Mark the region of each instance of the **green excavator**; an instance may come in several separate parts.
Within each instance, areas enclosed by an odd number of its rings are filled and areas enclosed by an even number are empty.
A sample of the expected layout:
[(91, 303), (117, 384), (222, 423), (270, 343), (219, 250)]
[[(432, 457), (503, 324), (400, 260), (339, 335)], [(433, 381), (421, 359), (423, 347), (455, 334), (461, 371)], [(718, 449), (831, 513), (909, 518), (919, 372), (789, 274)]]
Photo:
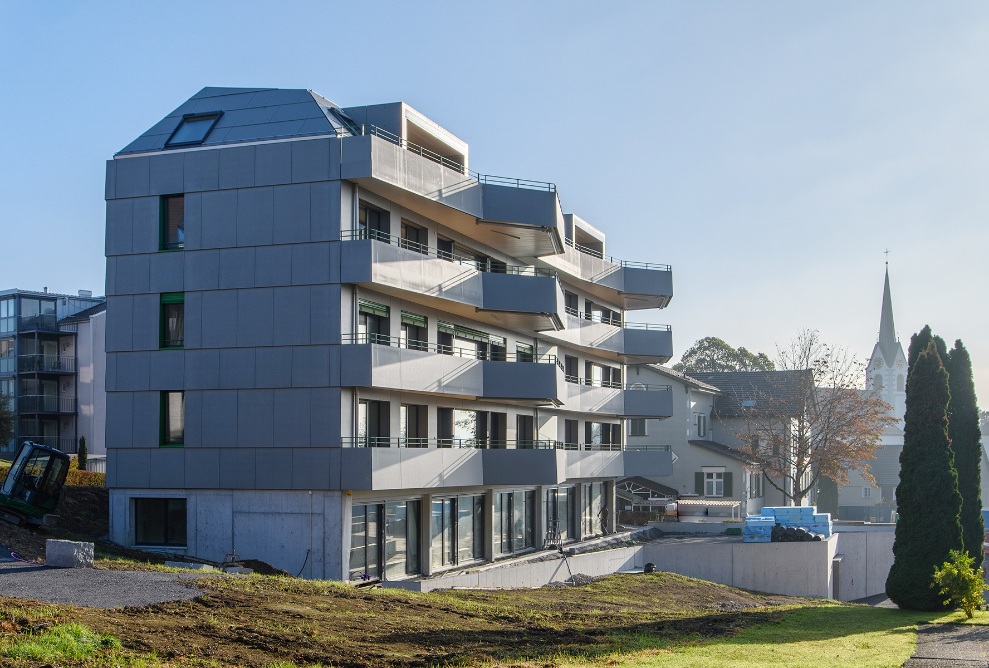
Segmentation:
[(0, 489), (0, 519), (18, 525), (40, 526), (53, 524), (56, 517), (52, 514), (59, 502), (70, 464), (70, 457), (57, 449), (25, 440), (14, 460)]

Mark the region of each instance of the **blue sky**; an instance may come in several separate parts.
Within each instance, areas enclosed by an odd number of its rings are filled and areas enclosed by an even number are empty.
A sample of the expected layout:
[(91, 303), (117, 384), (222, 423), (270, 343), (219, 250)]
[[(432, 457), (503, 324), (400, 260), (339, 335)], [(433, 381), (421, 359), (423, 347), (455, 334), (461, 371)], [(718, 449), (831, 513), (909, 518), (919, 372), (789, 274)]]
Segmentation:
[(657, 2), (339, 3), (287, 2), (52, 2), (0, 4), (0, 136), (6, 248), (0, 268), (0, 286), (71, 292), (84, 288), (103, 293), (103, 162), (204, 85), (309, 88), (344, 106), (404, 100), (470, 143), (472, 167), (482, 172), (556, 182), (566, 211), (576, 213), (607, 233), (610, 255), (673, 264), (676, 296), (667, 311), (632, 316), (673, 325), (677, 352), (706, 334), (770, 354), (803, 327), (818, 328), (823, 339), (867, 358), (877, 337), (885, 251), (888, 247), (897, 330), (904, 343), (926, 322), (949, 341), (962, 337), (972, 354), (983, 407), (989, 407), (989, 311), (986, 300), (989, 196), (989, 6), (982, 2)]

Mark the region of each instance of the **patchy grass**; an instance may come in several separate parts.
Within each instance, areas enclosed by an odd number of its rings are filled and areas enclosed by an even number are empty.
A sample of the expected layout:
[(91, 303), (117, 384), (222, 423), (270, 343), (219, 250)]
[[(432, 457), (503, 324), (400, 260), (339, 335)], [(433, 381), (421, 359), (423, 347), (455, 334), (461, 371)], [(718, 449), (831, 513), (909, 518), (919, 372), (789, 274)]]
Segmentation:
[(94, 632), (90, 629), (75, 623), (58, 624), (39, 634), (28, 634), (17, 638), (4, 646), (0, 653), (7, 658), (49, 663), (69, 661), (80, 662), (121, 648), (120, 642), (111, 636)]

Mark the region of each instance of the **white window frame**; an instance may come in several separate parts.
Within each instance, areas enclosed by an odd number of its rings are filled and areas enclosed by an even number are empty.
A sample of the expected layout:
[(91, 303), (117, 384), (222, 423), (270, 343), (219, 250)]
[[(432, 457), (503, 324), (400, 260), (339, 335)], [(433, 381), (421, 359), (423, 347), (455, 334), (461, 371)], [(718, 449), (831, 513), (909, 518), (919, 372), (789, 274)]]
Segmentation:
[(872, 499), (872, 488), (868, 486), (862, 487), (862, 499)]
[(694, 413), (694, 426), (697, 437), (702, 438), (706, 437), (708, 432), (707, 416), (703, 413)]
[(719, 498), (724, 497), (724, 472), (704, 471), (704, 497)]
[[(642, 437), (647, 436), (648, 430), (646, 418), (631, 418), (628, 422), (628, 436), (633, 437)], [(641, 424), (641, 433), (636, 433), (634, 426), (637, 424)]]

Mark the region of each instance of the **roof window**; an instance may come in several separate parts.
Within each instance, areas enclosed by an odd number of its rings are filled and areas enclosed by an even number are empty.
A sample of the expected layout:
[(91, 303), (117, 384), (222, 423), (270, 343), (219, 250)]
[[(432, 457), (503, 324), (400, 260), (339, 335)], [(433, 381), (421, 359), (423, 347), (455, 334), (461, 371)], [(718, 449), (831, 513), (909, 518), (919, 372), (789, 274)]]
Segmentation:
[(206, 138), (220, 117), (223, 112), (213, 112), (209, 113), (188, 114), (183, 117), (181, 122), (169, 138), (165, 145), (167, 147), (184, 146), (201, 144)]

